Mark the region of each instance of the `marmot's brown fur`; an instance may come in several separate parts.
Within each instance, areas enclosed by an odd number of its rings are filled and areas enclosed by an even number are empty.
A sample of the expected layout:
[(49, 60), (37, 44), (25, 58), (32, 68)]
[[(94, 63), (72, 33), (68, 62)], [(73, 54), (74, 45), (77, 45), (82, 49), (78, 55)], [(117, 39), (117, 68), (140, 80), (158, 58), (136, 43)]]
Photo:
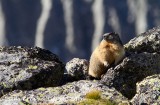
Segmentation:
[(122, 60), (125, 54), (125, 49), (124, 51), (123, 45), (118, 35), (119, 34), (112, 32), (114, 33), (108, 33), (103, 35), (103, 39), (99, 45), (93, 52), (90, 58), (89, 71), (89, 75), (93, 77), (98, 78), (100, 79), (102, 75), (102, 74), (106, 73), (108, 66), (109, 68), (112, 64), (117, 65), (118, 62)]

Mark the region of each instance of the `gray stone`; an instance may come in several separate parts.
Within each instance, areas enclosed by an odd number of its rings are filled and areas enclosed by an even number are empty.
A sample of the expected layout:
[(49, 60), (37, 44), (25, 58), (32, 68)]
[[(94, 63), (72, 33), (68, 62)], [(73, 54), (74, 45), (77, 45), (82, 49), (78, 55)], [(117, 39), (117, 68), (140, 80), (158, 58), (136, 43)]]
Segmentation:
[(88, 68), (89, 62), (86, 60), (85, 59), (73, 58), (73, 59), (68, 62), (67, 61), (66, 68), (68, 75), (69, 75), (75, 79), (78, 80), (86, 79), (86, 75), (88, 74)]
[(9, 105), (31, 104), (37, 104), (41, 103), (54, 104), (67, 104), (76, 103), (84, 99), (85, 95), (90, 91), (95, 90), (101, 91), (102, 93), (100, 96), (105, 99), (109, 99), (111, 101), (118, 103), (128, 102), (129, 101), (113, 88), (110, 88), (102, 84), (101, 84), (97, 81), (91, 81), (81, 80), (81, 81), (69, 83), (65, 85), (58, 87), (41, 88), (34, 90), (26, 91), (16, 90), (8, 94), (7, 94), (0, 98), (0, 102), (2, 105), (11, 104)]
[(138, 52), (136, 53), (147, 52), (151, 53), (155, 52), (160, 53), (160, 27), (155, 27), (155, 28), (148, 30), (148, 31), (141, 34), (129, 41), (125, 46), (126, 50), (130, 52)]
[(114, 87), (119, 91), (125, 96), (128, 98), (132, 98), (135, 94), (136, 90), (136, 83), (146, 77), (157, 73), (160, 73), (160, 54), (154, 53), (142, 53), (138, 54), (132, 54), (129, 56), (124, 58), (122, 62), (118, 65), (109, 69), (106, 74), (105, 74), (101, 80), (101, 82), (109, 86), (113, 86)]
[(12, 46), (14, 47), (0, 47), (0, 92), (0, 96), (10, 91), (17, 89), (25, 90), (29, 90), (34, 89), (39, 87), (58, 86), (62, 77), (63, 77), (64, 70), (64, 66), (57, 56), (49, 51), (37, 47), (33, 48), (23, 47), (16, 47)]
[(133, 105), (140, 105), (144, 104), (149, 105), (160, 105), (160, 75), (152, 75), (154, 76), (150, 76), (146, 78), (142, 81), (139, 83), (137, 83), (137, 90), (136, 94), (131, 101)]

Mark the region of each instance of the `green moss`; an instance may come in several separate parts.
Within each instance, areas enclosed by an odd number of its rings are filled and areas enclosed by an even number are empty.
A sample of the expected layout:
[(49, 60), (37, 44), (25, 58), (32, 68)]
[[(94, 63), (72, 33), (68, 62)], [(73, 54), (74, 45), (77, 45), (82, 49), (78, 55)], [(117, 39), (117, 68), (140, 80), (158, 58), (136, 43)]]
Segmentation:
[(46, 89), (41, 87), (42, 88), (40, 88), (37, 90), (43, 91), (47, 90)]
[(160, 100), (160, 96), (159, 95), (158, 100)]
[(101, 91), (95, 89), (91, 91), (86, 94), (85, 98), (98, 100), (99, 99), (101, 98)]
[(117, 105), (115, 103), (110, 101), (107, 99), (102, 99), (101, 96), (101, 91), (95, 89), (87, 93), (85, 97), (85, 98), (87, 98), (82, 101), (77, 104), (79, 105)]
[(31, 69), (37, 69), (38, 67), (33, 65), (29, 65), (28, 68)]
[(38, 94), (39, 98), (45, 97), (44, 96), (44, 94)]
[(2, 82), (3, 87), (7, 88), (7, 84), (3, 82), (3, 84)]
[(30, 103), (29, 99), (27, 98), (23, 101), (26, 103)]
[(82, 101), (76, 105), (116, 105), (116, 104), (106, 99), (101, 99), (97, 100), (91, 99), (87, 99), (83, 101)]

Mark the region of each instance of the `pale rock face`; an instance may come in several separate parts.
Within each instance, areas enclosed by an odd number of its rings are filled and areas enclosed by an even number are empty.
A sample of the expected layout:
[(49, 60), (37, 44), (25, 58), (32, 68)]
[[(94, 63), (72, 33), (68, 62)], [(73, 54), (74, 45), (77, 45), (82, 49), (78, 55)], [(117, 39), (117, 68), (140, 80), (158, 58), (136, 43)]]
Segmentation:
[(152, 53), (155, 52), (159, 53), (160, 51), (160, 33), (159, 35), (160, 31), (160, 27), (156, 27), (152, 29), (150, 29), (150, 30), (139, 35), (131, 40), (125, 45), (126, 51), (135, 52), (139, 52), (137, 53), (144, 52), (148, 52)]
[(67, 74), (78, 80), (85, 79), (86, 79), (86, 75), (88, 74), (88, 70), (89, 62), (86, 60), (85, 59), (73, 58), (73, 59), (68, 62), (67, 62), (66, 66)]
[(133, 103), (131, 104), (137, 105), (141, 105), (139, 104), (145, 103), (149, 105), (159, 105), (160, 103), (159, 97), (160, 95), (159, 87), (160, 85), (160, 75), (158, 74), (156, 75), (150, 76), (146, 78), (142, 81), (138, 83), (137, 84), (137, 89), (136, 94), (131, 101)]

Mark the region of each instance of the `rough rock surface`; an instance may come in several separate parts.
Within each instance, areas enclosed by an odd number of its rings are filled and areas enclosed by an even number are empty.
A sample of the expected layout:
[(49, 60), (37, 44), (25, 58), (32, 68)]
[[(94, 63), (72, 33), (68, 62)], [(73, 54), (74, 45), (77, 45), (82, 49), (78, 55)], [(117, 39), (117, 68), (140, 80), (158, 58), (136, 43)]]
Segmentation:
[(5, 105), (8, 104), (12, 105), (29, 104), (37, 104), (42, 103), (59, 104), (74, 103), (84, 99), (85, 95), (90, 91), (94, 89), (100, 90), (102, 92), (101, 97), (119, 103), (127, 102), (127, 99), (124, 97), (118, 92), (113, 88), (109, 88), (101, 83), (100, 85), (98, 81), (91, 81), (81, 80), (81, 81), (69, 83), (65, 85), (58, 87), (40, 88), (35, 90), (25, 91), (16, 90), (8, 94), (7, 94), (0, 98), (0, 100), (1, 104)]
[(88, 68), (89, 62), (86, 60), (85, 59), (73, 58), (73, 59), (69, 61), (66, 65), (67, 74), (72, 77), (76, 80), (79, 80), (86, 79), (86, 77), (88, 73)]
[(125, 46), (126, 50), (130, 52), (138, 52), (136, 53), (147, 52), (151, 53), (155, 52), (160, 53), (160, 26), (158, 27), (156, 27), (152, 29), (148, 30), (148, 31), (141, 34), (129, 41)]
[(16, 47), (12, 46), (14, 47), (0, 47), (0, 92), (0, 96), (1, 96), (5, 93), (16, 89), (27, 90), (36, 89), (34, 88), (42, 87), (55, 86), (59, 85), (59, 83), (63, 75), (64, 71), (64, 66), (62, 63), (54, 53), (53, 55), (50, 51), (42, 49), (37, 47), (33, 48), (23, 47)]
[(148, 77), (144, 79), (144, 80), (139, 83), (137, 83), (137, 92), (133, 99), (130, 101), (134, 104), (132, 105), (143, 105), (141, 104), (145, 105), (143, 104), (148, 105), (160, 105), (160, 75), (155, 75)]
[(136, 84), (137, 82), (142, 80), (146, 77), (155, 74), (160, 73), (160, 53), (159, 55), (160, 47), (160, 42), (159, 44), (160, 35), (159, 30), (160, 32), (160, 27), (159, 27), (151, 29), (147, 32), (143, 33), (129, 42), (125, 46), (127, 53), (127, 55), (120, 64), (114, 67), (110, 68), (107, 72), (103, 77), (101, 81), (103, 83), (109, 86), (113, 86), (125, 96), (130, 99), (135, 95), (136, 91)]

